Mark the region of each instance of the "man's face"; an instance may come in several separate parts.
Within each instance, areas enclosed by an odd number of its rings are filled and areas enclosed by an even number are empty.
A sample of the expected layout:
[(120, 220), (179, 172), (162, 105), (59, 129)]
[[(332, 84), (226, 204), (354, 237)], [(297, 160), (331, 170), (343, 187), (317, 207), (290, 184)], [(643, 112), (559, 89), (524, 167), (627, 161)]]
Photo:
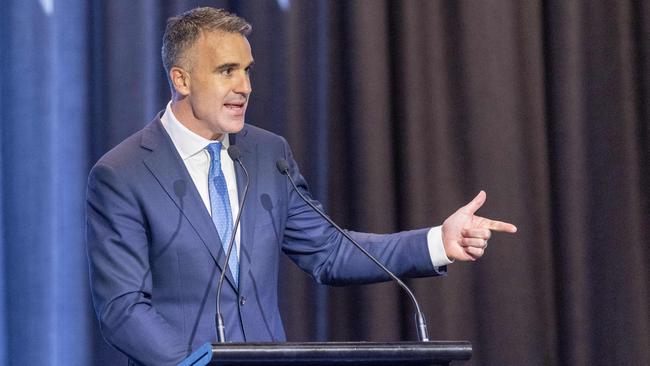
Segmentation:
[(253, 61), (250, 44), (245, 37), (237, 33), (229, 33), (220, 31), (208, 32), (201, 33), (197, 42), (186, 53), (189, 64), (189, 93), (187, 97), (192, 113), (190, 118), (194, 119), (188, 127), (196, 127), (198, 133), (209, 138), (216, 138), (225, 133), (237, 133), (243, 128), (248, 99), (252, 90), (249, 74)]

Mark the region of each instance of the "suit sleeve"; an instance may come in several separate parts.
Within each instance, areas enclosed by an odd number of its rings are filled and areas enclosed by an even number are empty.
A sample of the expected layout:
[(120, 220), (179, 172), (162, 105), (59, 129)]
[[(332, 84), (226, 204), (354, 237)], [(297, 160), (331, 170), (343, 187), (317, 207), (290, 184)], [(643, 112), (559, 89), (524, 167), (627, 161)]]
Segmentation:
[[(317, 282), (332, 285), (345, 285), (371, 283), (390, 280), (388, 276), (332, 226), (302, 200), (292, 187), (287, 182), (287, 220), (284, 234), (283, 251), (306, 272), (311, 274)], [(376, 234), (348, 231), (348, 234), (399, 277), (416, 277), (433, 276), (446, 274), (446, 267), (435, 268), (432, 263), (427, 244), (427, 235), (429, 228), (390, 234)], [(307, 183), (300, 173), (289, 147), (285, 141), (286, 157), (289, 164), (289, 171), (301, 192), (311, 199)], [(321, 203), (312, 200), (319, 208)]]
[(152, 283), (151, 271), (149, 262), (147, 224), (132, 189), (120, 179), (111, 167), (105, 164), (95, 166), (89, 176), (87, 195), (87, 253), (89, 262), (92, 297), (103, 335), (108, 342), (137, 362), (147, 365), (175, 365), (187, 355), (187, 349), (181, 343), (181, 337), (157, 312), (151, 303)]

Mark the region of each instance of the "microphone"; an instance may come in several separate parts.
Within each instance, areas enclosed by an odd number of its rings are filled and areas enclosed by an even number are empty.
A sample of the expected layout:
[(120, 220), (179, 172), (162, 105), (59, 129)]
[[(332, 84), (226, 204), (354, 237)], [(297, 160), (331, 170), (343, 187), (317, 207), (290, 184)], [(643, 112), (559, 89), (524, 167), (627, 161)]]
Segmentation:
[(225, 343), (225, 326), (221, 312), (220, 302), (221, 292), (228, 266), (229, 261), (232, 251), (241, 216), (249, 187), (250, 179), (249, 175), (241, 160), (241, 152), (235, 145), (231, 145), (227, 150), (230, 158), (238, 163), (244, 172), (246, 177), (246, 181), (243, 196), (240, 202), (239, 209), (228, 244), (222, 272), (218, 282), (216, 300), (216, 315), (215, 320), (217, 328), (218, 343)]
[(407, 285), (391, 271), (380, 262), (371, 254), (351, 237), (348, 233), (341, 228), (314, 204), (300, 191), (289, 173), (289, 167), (287, 161), (283, 159), (281, 159), (276, 162), (276, 166), (279, 172), (287, 177), (295, 190), (302, 199), (315, 211), (333, 226), (338, 231), (371, 260), (394, 280), (409, 296), (416, 309), (416, 325), (418, 340), (424, 342), (429, 341), (427, 327), (425, 319), (421, 311), (418, 303), (413, 293)]

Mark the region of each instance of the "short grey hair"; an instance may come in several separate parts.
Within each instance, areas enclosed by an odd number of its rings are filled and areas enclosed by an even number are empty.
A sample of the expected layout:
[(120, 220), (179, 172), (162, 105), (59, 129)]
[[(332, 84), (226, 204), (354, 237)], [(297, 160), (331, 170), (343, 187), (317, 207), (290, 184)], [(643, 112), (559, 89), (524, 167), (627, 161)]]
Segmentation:
[(161, 53), (163, 65), (168, 78), (170, 69), (175, 66), (180, 66), (186, 63), (185, 56), (185, 52), (195, 44), (199, 37), (202, 31), (222, 31), (230, 33), (238, 33), (245, 37), (249, 35), (252, 31), (252, 27), (247, 21), (240, 17), (224, 10), (208, 7), (200, 7), (185, 12), (177, 16), (168, 19), (164, 34)]

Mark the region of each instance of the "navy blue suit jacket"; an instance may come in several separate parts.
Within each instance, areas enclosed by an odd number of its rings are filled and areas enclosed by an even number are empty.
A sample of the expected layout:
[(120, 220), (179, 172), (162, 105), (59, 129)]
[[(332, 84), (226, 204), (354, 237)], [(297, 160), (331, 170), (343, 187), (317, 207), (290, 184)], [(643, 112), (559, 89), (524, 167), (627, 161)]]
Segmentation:
[[(157, 117), (142, 130), (127, 139), (100, 159), (90, 172), (87, 195), (87, 244), (93, 300), (103, 335), (108, 342), (139, 363), (151, 365), (176, 364), (201, 344), (216, 341), (214, 316), (216, 285), (225, 259), (219, 237), (208, 212), (169, 136)], [(303, 202), (276, 168), (277, 159), (287, 159), (290, 173), (305, 193), (309, 195), (307, 186), (297, 167), (284, 138), (247, 124), (241, 132), (230, 135), (231, 143), (239, 147), (243, 161), (249, 171), (251, 183), (241, 220), (240, 266), (240, 284), (235, 286), (229, 271), (222, 295), (222, 310), (225, 319), (228, 341), (284, 341), (285, 336), (277, 299), (279, 255), (283, 252), (319, 282), (333, 285), (384, 281), (389, 279), (325, 221)], [(440, 274), (431, 264), (426, 243), (427, 229), (384, 235), (349, 232), (399, 276), (424, 276)], [(245, 180), (240, 167), (236, 167), (238, 189), (241, 197)]]

